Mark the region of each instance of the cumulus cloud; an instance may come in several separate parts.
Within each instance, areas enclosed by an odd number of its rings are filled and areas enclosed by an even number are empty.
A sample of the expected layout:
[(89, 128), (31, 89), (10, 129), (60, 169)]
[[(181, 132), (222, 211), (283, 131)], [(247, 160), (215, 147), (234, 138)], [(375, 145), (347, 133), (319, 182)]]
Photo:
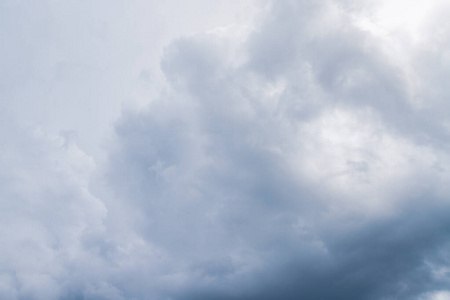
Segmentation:
[(63, 130), (58, 137), (41, 130), (29, 130), (5, 119), (4, 124), (1, 170), (2, 237), (0, 292), (7, 299), (295, 299), (442, 299), (448, 297), (449, 273), (449, 169), (446, 77), (448, 70), (447, 5), (435, 1), (424, 13), (420, 26), (389, 21), (386, 7), (371, 1), (260, 1), (261, 15), (249, 21), (178, 38), (166, 47), (160, 64), (168, 87), (150, 102), (146, 109), (126, 110), (115, 125), (115, 137), (108, 142), (108, 162), (100, 165), (77, 145), (77, 133)]
[(1, 175), (2, 180), (0, 197), (1, 209), (1, 277), (0, 294), (3, 299), (58, 299), (63, 293), (65, 289), (77, 284), (75, 280), (82, 280), (82, 276), (89, 276), (95, 284), (97, 272), (87, 273), (102, 265), (93, 247), (89, 247), (87, 240), (101, 236), (104, 231), (103, 220), (106, 214), (106, 208), (100, 200), (90, 193), (88, 186), (89, 175), (94, 167), (94, 161), (76, 146), (75, 142), (62, 137), (45, 135), (40, 129), (32, 130), (19, 125), (7, 118), (2, 118), (2, 129), (0, 133), (2, 141), (1, 154)]
[[(278, 1), (269, 4), (264, 20), (243, 38), (229, 27), (228, 34), (205, 33), (177, 40), (168, 47), (161, 65), (174, 90), (159, 98), (144, 112), (126, 114), (117, 126), (117, 147), (112, 153), (108, 176), (117, 196), (129, 200), (129, 212), (137, 217), (134, 228), (144, 240), (164, 252), (168, 267), (167, 272), (178, 285), (163, 292), (175, 299), (350, 299), (414, 299), (443, 288), (448, 282), (446, 275), (436, 277), (437, 267), (447, 262), (448, 207), (446, 182), (448, 178), (447, 132), (439, 111), (444, 108), (438, 96), (446, 87), (422, 78), (424, 73), (440, 75), (440, 67), (424, 64), (423, 60), (442, 59), (434, 56), (442, 50), (429, 51), (440, 44), (419, 43), (411, 50), (407, 35), (395, 42), (398, 53), (388, 53), (385, 38), (367, 30), (358, 20), (371, 17), (372, 10), (341, 1)], [(433, 24), (423, 40), (434, 40)], [(409, 55), (403, 63), (395, 58), (399, 53)]]

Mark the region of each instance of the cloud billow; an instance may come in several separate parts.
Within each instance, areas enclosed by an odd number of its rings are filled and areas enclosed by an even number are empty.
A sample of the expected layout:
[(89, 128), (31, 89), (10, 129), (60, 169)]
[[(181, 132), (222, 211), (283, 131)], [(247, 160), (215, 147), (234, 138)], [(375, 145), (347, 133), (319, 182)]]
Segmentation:
[[(439, 115), (441, 103), (435, 94), (428, 94), (428, 83), (420, 78), (420, 72), (442, 72), (423, 65), (421, 60), (435, 57), (424, 49), (412, 49), (409, 66), (398, 64), (380, 44), (382, 38), (360, 28), (354, 21), (354, 15), (367, 13), (337, 1), (278, 1), (271, 4), (264, 21), (242, 39), (231, 29), (220, 36), (214, 32), (178, 39), (167, 48), (162, 67), (173, 90), (152, 102), (146, 112), (128, 113), (118, 122), (116, 148), (111, 154), (108, 176), (117, 197), (127, 202), (128, 213), (137, 217), (131, 228), (164, 257), (149, 279), (161, 288), (159, 296), (177, 299), (422, 299), (445, 289), (448, 279), (444, 266), (449, 262), (445, 252), (448, 247), (448, 176), (447, 134), (441, 117), (431, 118), (430, 111)], [(417, 75), (423, 85), (410, 87), (410, 78)], [(428, 96), (434, 100), (429, 104), (417, 103), (416, 94), (425, 102)], [(445, 85), (432, 88), (442, 90)]]
[[(6, 30), (15, 26), (15, 17), (6, 19), (5, 34), (15, 46), (3, 51), (4, 66), (23, 60), (11, 76), (0, 77), (1, 96), (21, 101), (2, 101), (0, 116), (0, 223), (0, 299), (135, 299), (180, 300), (349, 299), (378, 300), (387, 299), (436, 300), (449, 298), (450, 172), (448, 106), (448, 6), (437, 1), (419, 26), (404, 29), (380, 14), (384, 5), (372, 1), (322, 0), (268, 1), (259, 1), (261, 14), (236, 24), (178, 38), (167, 45), (160, 63), (165, 79), (152, 82), (148, 107), (124, 110), (114, 129), (115, 136), (105, 145), (106, 162), (83, 148), (83, 141), (98, 150), (98, 132), (86, 137), (98, 115), (81, 118), (75, 111), (86, 112), (85, 101), (105, 94), (119, 104), (118, 91), (137, 88), (132, 82), (109, 89), (111, 83), (123, 82), (135, 69), (134, 63), (145, 69), (137, 74), (154, 74), (142, 66), (138, 40), (148, 32), (128, 36), (128, 32), (143, 25), (135, 20), (133, 8), (112, 28), (105, 20), (113, 20), (123, 11), (121, 2), (97, 20), (103, 5), (99, 2), (87, 17), (75, 49), (72, 39), (54, 43), (52, 38), (76, 35), (83, 6), (46, 6), (40, 10), (65, 26), (48, 26), (33, 8), (25, 9), (33, 29), (23, 38)], [(54, 84), (59, 85), (55, 98), (68, 94), (60, 108), (49, 111), (52, 127), (36, 128), (34, 106), (44, 111)], [(45, 56), (49, 44), (63, 58), (72, 53), (81, 64), (59, 61), (58, 55)], [(52, 128), (66, 127), (73, 121), (82, 131), (62, 130), (59, 135), (47, 132)], [(59, 27), (48, 40), (34, 38), (42, 31)], [(9, 12), (18, 14), (22, 4), (4, 3)], [(123, 50), (103, 57), (111, 42)], [(29, 53), (38, 53), (42, 63), (22, 59)], [(32, 77), (52, 71), (44, 83)], [(99, 63), (98, 73), (90, 73), (90, 64)], [(35, 89), (22, 90), (22, 84), (32, 82)], [(97, 47), (97, 35), (109, 42)], [(74, 12), (70, 19), (60, 12)], [(136, 51), (139, 62), (129, 58)]]

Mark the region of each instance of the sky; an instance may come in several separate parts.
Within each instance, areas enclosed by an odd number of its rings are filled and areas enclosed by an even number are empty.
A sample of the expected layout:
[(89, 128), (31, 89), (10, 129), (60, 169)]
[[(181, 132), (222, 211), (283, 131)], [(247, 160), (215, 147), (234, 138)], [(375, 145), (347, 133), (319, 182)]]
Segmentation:
[(23, 300), (293, 300), (346, 299), (365, 300), (450, 300), (450, 113), (448, 79), (450, 75), (450, 4), (442, 0), (415, 1), (395, 0), (126, 0), (57, 1), (0, 0), (0, 242), (0, 299)]

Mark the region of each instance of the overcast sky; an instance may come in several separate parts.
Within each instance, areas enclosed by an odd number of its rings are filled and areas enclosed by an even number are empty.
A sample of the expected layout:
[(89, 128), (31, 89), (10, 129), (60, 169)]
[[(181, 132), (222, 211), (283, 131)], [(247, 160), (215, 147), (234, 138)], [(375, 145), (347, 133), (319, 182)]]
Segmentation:
[(41, 300), (319, 300), (443, 300), (450, 299), (450, 79), (450, 4), (443, 0), (414, 1), (398, 0), (122, 0), (64, 1), (0, 0), (0, 299)]

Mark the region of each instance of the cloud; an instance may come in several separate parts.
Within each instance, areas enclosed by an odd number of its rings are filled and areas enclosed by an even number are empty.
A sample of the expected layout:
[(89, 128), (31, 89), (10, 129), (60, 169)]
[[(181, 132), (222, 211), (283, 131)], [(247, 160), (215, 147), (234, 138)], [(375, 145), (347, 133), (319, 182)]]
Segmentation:
[[(442, 126), (443, 119), (430, 117), (440, 110), (441, 102), (428, 103), (430, 83), (421, 78), (422, 71), (434, 74), (442, 72), (420, 62), (430, 54), (427, 46), (419, 45), (411, 50), (408, 65), (399, 64), (380, 42), (382, 38), (362, 28), (354, 15), (365, 16), (367, 7), (356, 8), (345, 2), (333, 1), (272, 1), (263, 21), (243, 38), (232, 31), (219, 36), (213, 32), (179, 39), (167, 48), (162, 67), (174, 90), (152, 103), (146, 112), (127, 113), (116, 126), (117, 142), (111, 156), (108, 177), (117, 197), (128, 200), (128, 212), (136, 217), (133, 228), (144, 240), (164, 253), (166, 265), (164, 278), (174, 283), (160, 293), (176, 299), (305, 299), (417, 299), (426, 293), (443, 289), (449, 278), (435, 276), (436, 267), (448, 260), (442, 252), (448, 245), (447, 197), (448, 159), (446, 152), (447, 135)], [(411, 85), (411, 77), (420, 82), (420, 86)], [(161, 274), (155, 271), (153, 280), (161, 280)], [(436, 86), (433, 91), (445, 90), (445, 86)]]
[[(38, 129), (33, 130), (20, 125), (6, 117), (2, 117), (2, 129), (0, 133), (2, 141), (1, 154), (1, 191), (0, 196), (1, 214), (1, 224), (0, 237), (2, 241), (1, 255), (1, 278), (0, 293), (4, 299), (58, 299), (67, 287), (75, 284), (76, 278), (88, 277), (95, 283), (96, 279), (95, 268), (102, 268), (94, 249), (87, 244), (88, 239), (102, 237), (105, 230), (103, 223), (106, 213), (105, 205), (89, 191), (89, 178), (94, 166), (94, 161), (77, 147), (76, 143), (61, 137), (47, 135)], [(88, 267), (88, 260), (92, 266)]]
[[(446, 102), (448, 7), (438, 3), (421, 24), (404, 30), (396, 23), (386, 22), (386, 9), (371, 1), (285, 1), (259, 1), (261, 14), (245, 22), (177, 38), (166, 47), (160, 64), (168, 86), (143, 109), (124, 110), (114, 129), (116, 135), (105, 146), (109, 160), (102, 164), (79, 146), (80, 132), (65, 128), (57, 135), (32, 127), (5, 102), (6, 112), (1, 114), (0, 183), (0, 237), (4, 246), (0, 251), (0, 297), (7, 299), (276, 299), (445, 299), (449, 280), (449, 182), (448, 127)], [(62, 81), (80, 82), (85, 67), (61, 61), (57, 68)], [(97, 63), (97, 52), (90, 53), (91, 41), (74, 49), (77, 58)], [(5, 86), (28, 78), (26, 61), (17, 68)], [(118, 64), (112, 70), (114, 74), (129, 68)], [(15, 98), (18, 94), (7, 88), (3, 94)], [(84, 95), (90, 89), (83, 86), (79, 92)], [(68, 20), (69, 32), (76, 22)], [(149, 77), (139, 67), (141, 78)], [(27, 44), (19, 36), (16, 43)], [(27, 55), (10, 53), (15, 58)]]

